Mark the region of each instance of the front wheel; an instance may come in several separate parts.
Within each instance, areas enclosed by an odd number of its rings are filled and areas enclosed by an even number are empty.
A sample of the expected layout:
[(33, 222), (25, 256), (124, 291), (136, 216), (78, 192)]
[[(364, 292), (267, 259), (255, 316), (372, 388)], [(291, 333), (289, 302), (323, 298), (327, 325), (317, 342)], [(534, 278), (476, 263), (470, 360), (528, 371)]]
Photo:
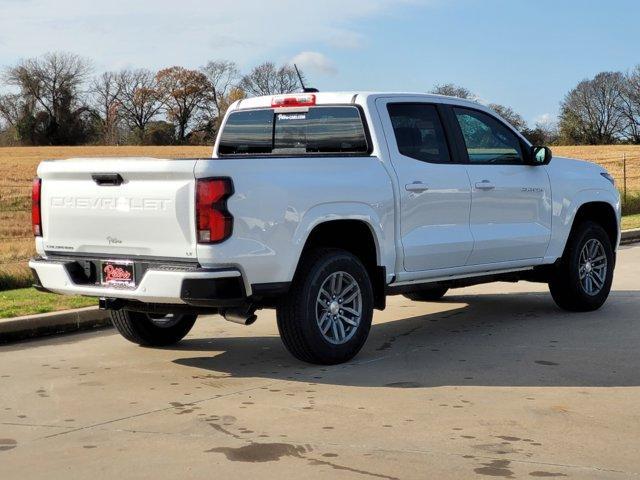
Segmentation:
[(277, 321), (280, 334), (285, 346), (293, 356), (303, 361), (318, 364), (338, 364), (349, 360), (357, 354), (365, 343), (371, 324), (373, 312), (373, 291), (366, 268), (356, 256), (344, 250), (322, 248), (308, 253), (303, 260), (296, 274), (290, 291), (277, 308)]
[(197, 315), (185, 314), (161, 314), (157, 315), (131, 311), (127, 310), (112, 310), (110, 313), (112, 324), (124, 338), (134, 343), (144, 346), (165, 346), (174, 344), (178, 342), (188, 334), (197, 319)]
[(615, 259), (612, 246), (608, 235), (599, 224), (592, 222), (585, 222), (577, 227), (570, 237), (565, 252), (556, 269), (549, 283), (551, 295), (558, 306), (568, 311), (592, 311), (600, 308), (607, 298), (611, 288)]

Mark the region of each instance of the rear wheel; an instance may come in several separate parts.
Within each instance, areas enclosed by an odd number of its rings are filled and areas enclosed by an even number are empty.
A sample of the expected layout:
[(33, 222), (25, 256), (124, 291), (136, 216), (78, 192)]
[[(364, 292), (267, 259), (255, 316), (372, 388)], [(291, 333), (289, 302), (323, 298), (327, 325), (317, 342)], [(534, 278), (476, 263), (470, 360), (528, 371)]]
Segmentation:
[(404, 294), (405, 297), (413, 301), (435, 301), (439, 300), (447, 293), (448, 289), (447, 287), (433, 287), (410, 293)]
[(303, 361), (319, 364), (336, 364), (350, 360), (360, 351), (369, 333), (373, 311), (373, 293), (371, 283), (366, 269), (358, 258), (347, 251), (336, 249), (317, 249), (306, 255), (297, 272), (290, 291), (277, 308), (277, 321), (280, 334), (284, 344), (291, 354)]
[(125, 310), (112, 310), (110, 314), (113, 325), (123, 337), (132, 342), (144, 346), (165, 346), (177, 343), (188, 334), (196, 321), (197, 315), (183, 314), (150, 314)]
[(609, 237), (602, 227), (597, 223), (588, 221), (583, 223), (576, 228), (569, 239), (565, 252), (556, 269), (549, 283), (551, 295), (558, 306), (568, 311), (591, 311), (600, 308), (607, 298), (611, 287), (615, 259), (613, 249)]

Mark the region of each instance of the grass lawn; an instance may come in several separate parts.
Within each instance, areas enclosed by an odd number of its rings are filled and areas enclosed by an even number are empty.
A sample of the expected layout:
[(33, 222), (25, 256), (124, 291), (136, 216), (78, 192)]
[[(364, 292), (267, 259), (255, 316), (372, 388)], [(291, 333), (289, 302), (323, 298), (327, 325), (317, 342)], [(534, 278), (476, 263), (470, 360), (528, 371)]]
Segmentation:
[(622, 217), (622, 222), (621, 222), (623, 230), (628, 229), (640, 228), (640, 214), (635, 214), (633, 215), (627, 215)]
[(23, 288), (14, 290), (0, 291), (0, 318), (9, 318), (18, 316), (49, 312), (97, 305), (97, 299), (84, 297), (70, 296), (66, 296), (40, 292), (32, 288)]

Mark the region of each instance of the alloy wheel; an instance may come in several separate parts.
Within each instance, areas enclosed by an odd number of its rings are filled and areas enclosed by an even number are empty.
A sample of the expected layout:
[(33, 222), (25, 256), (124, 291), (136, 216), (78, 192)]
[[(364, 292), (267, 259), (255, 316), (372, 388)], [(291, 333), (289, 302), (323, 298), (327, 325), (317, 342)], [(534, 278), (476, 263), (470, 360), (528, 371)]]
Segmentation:
[(348, 272), (340, 271), (331, 274), (325, 279), (320, 288), (316, 302), (316, 318), (317, 324), (324, 338), (329, 342), (337, 345), (346, 343), (353, 337), (357, 330), (362, 316), (362, 292), (356, 280)]
[(607, 258), (604, 247), (599, 240), (592, 238), (586, 242), (581, 251), (579, 259), (579, 277), (582, 288), (587, 295), (595, 296), (601, 291), (605, 284), (607, 272)]

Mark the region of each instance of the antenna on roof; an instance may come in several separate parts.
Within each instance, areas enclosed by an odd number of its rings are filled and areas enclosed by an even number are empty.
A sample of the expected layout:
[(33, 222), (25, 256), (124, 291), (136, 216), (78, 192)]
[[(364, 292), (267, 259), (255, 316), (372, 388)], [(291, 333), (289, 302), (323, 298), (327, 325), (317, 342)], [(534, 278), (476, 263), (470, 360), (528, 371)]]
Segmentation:
[(308, 93), (314, 93), (319, 92), (319, 90), (315, 88), (309, 87), (305, 87), (303, 79), (301, 74), (296, 64), (294, 64), (294, 67), (303, 90), (303, 92)]

